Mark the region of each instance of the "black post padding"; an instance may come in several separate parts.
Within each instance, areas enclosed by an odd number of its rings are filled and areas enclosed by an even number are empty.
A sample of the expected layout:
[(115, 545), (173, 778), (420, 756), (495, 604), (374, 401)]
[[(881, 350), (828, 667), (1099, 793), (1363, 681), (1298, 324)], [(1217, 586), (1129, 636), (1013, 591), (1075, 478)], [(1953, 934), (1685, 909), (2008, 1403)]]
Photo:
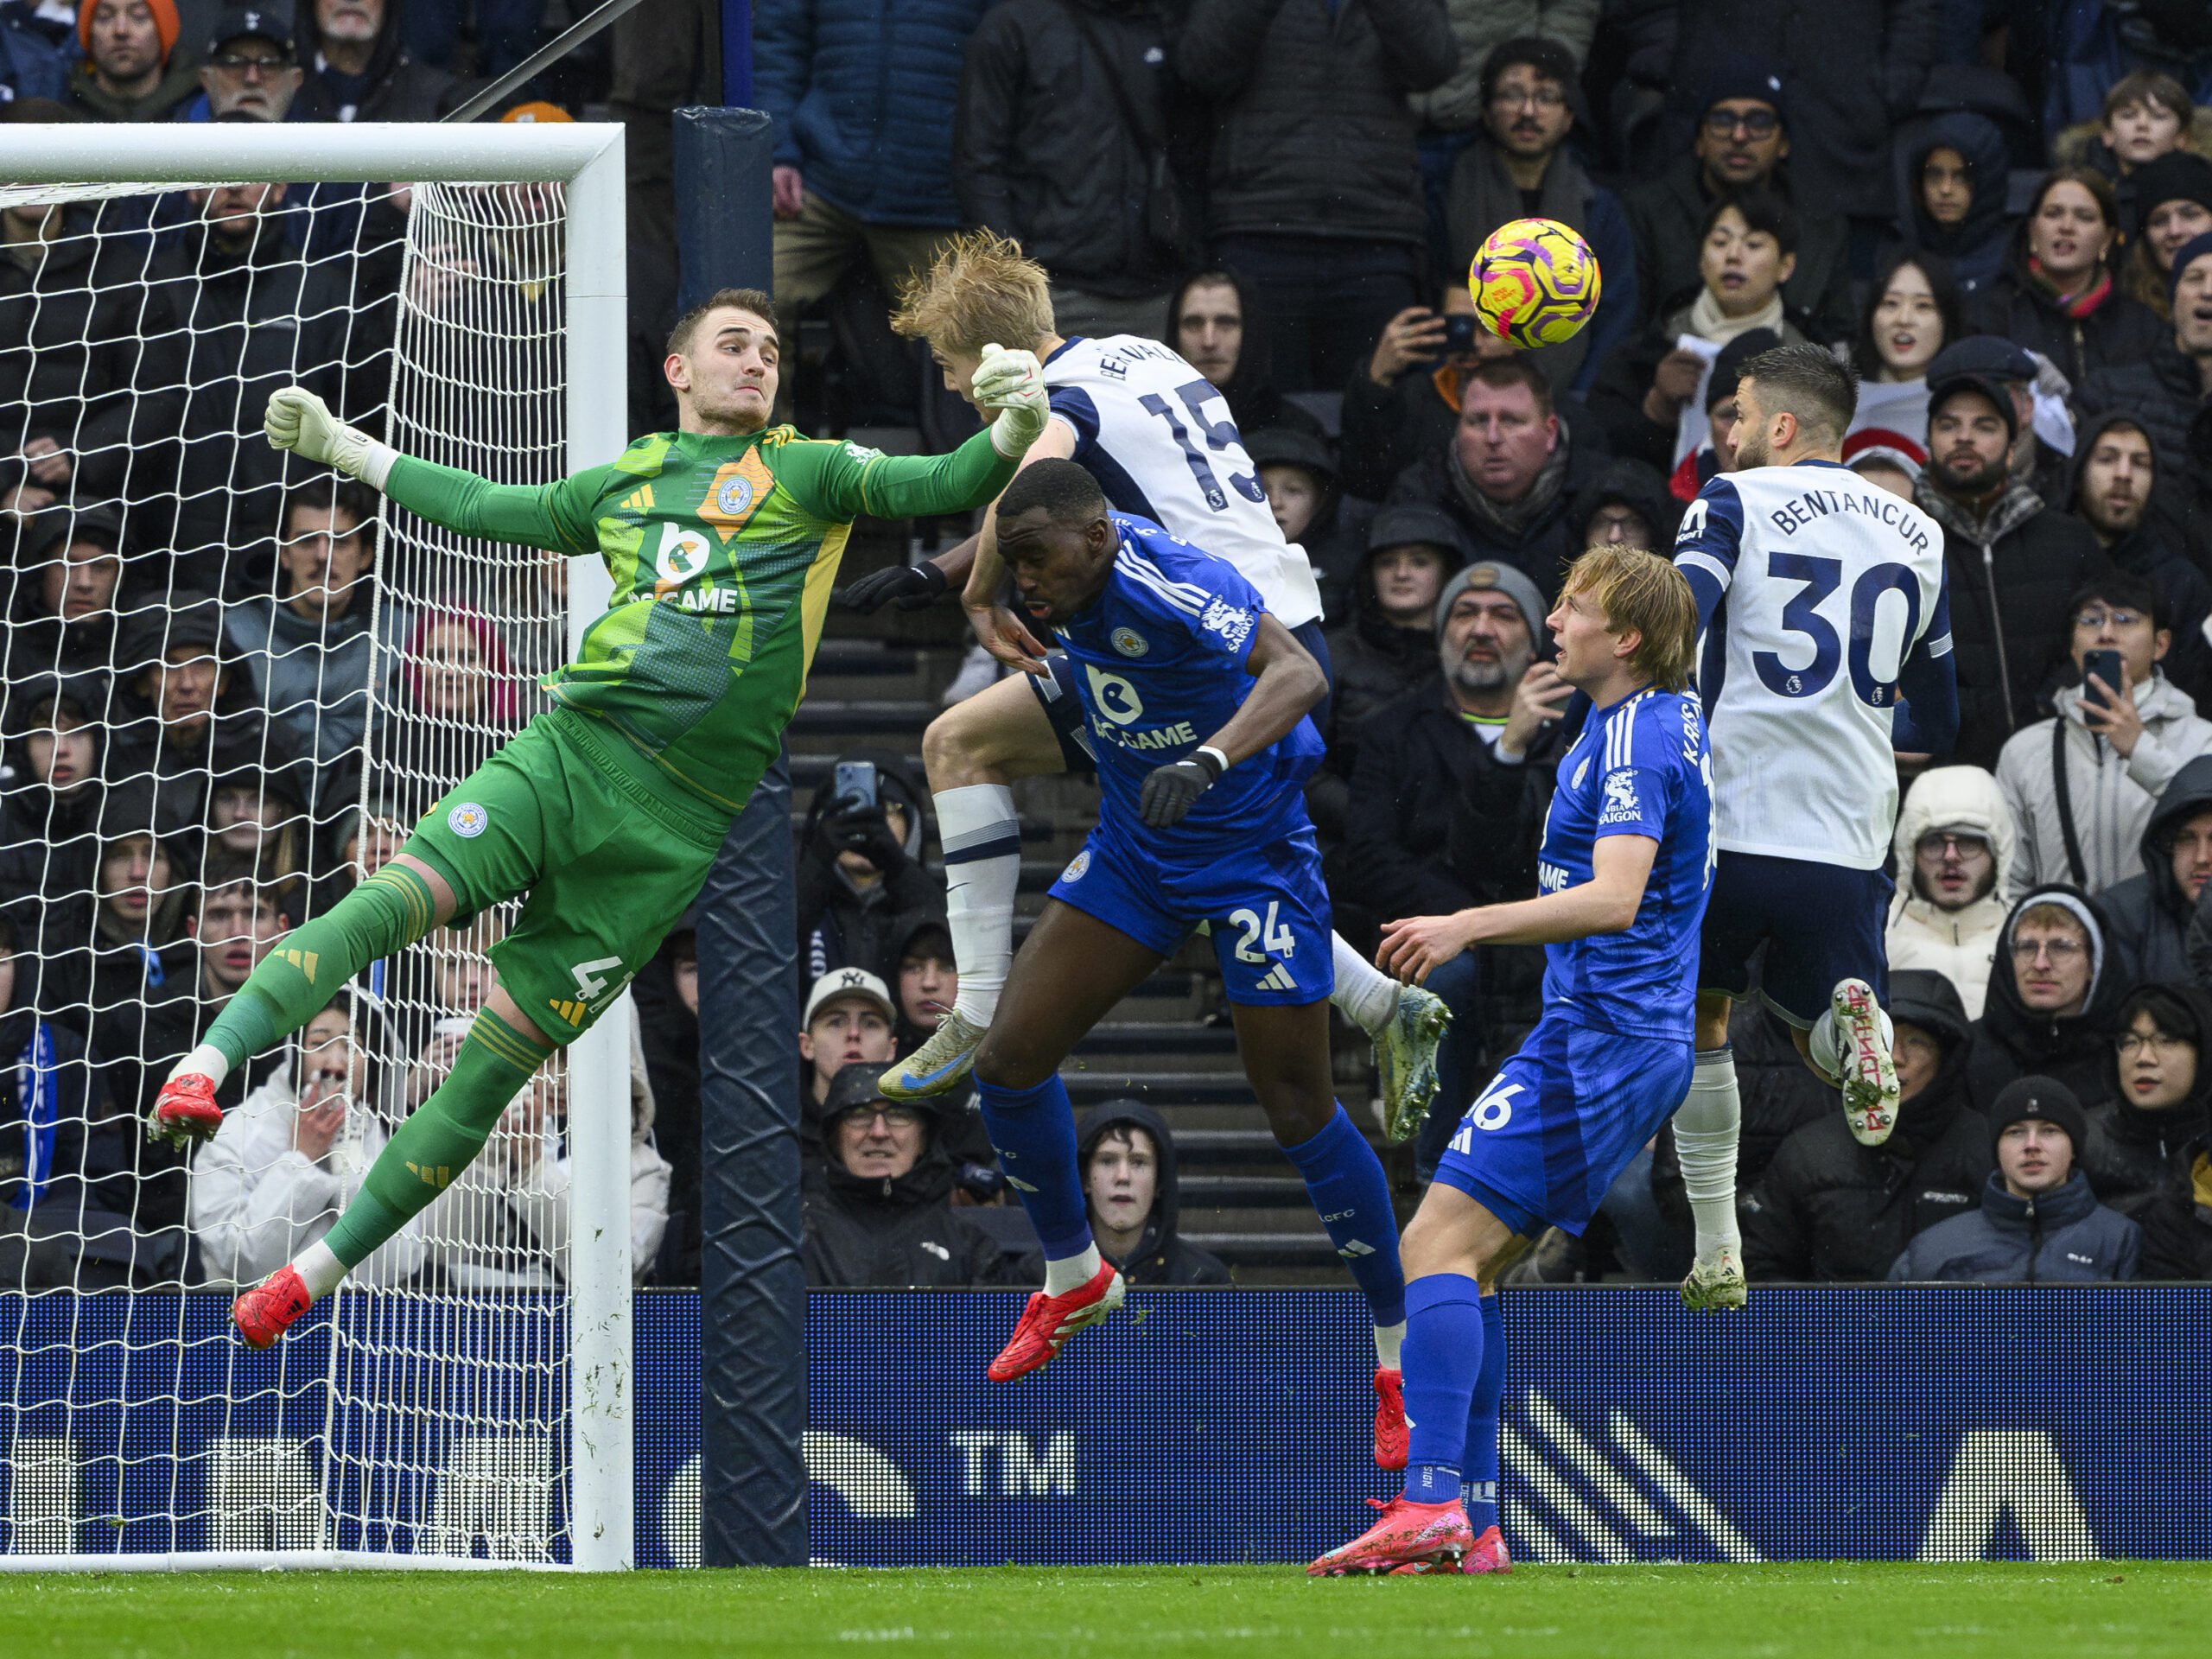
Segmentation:
[(677, 205), (679, 256), (678, 308), (686, 309), (723, 287), (741, 287), (772, 291), (773, 273), (771, 185), (774, 124), (766, 113), (747, 109), (694, 106), (678, 109), (673, 114), (673, 189)]
[(805, 1280), (802, 1265), (795, 888), (787, 747), (733, 826), (699, 897), (696, 917), (700, 978), (703, 1243), (702, 1275), (702, 1561), (709, 1567), (804, 1565), (809, 1558), (803, 1434), (806, 1426)]

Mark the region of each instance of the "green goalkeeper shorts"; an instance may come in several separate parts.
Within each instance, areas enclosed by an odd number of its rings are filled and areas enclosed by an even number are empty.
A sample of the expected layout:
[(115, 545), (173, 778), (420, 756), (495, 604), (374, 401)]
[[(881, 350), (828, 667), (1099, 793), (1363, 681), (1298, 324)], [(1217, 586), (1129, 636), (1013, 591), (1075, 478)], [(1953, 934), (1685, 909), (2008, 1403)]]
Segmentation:
[(526, 893), (518, 923), (489, 953), (504, 989), (549, 1039), (563, 1045), (586, 1030), (650, 958), (697, 893), (730, 825), (701, 804), (683, 798), (645, 759), (613, 735), (601, 735), (588, 718), (556, 709), (541, 715), (426, 814), (404, 849), (442, 874), (456, 895), (456, 927), (497, 902)]

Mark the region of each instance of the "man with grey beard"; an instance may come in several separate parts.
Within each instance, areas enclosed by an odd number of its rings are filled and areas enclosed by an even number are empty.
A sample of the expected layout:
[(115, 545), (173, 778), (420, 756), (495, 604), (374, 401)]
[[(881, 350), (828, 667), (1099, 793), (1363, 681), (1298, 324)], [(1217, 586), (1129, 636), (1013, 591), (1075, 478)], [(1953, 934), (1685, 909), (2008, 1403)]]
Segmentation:
[[(1548, 662), (1544, 600), (1533, 580), (1510, 565), (1484, 561), (1458, 572), (1440, 593), (1435, 613), (1438, 675), (1359, 725), (1345, 842), (1331, 879), (1332, 906), (1344, 935), (1365, 945), (1380, 923), (1535, 895), (1535, 859), (1558, 716), (1572, 690)], [(1439, 1054), (1440, 1095), (1421, 1134), (1420, 1168), (1425, 1180), (1465, 1105), (1486, 1078), (1486, 1056), (1507, 1054), (1535, 1019), (1543, 957), (1539, 947), (1484, 945), (1433, 971), (1427, 983), (1452, 1010), (1453, 1022)]]

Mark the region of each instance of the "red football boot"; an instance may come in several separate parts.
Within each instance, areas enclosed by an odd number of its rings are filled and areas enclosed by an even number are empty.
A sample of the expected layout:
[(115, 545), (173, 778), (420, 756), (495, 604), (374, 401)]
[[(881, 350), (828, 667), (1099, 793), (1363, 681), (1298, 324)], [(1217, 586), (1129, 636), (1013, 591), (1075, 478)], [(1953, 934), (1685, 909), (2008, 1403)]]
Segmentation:
[(1460, 1561), (1459, 1571), (1466, 1574), (1507, 1573), (1512, 1570), (1512, 1563), (1499, 1526), (1491, 1525), (1478, 1537)]
[(1464, 1509), (1457, 1499), (1437, 1504), (1417, 1503), (1402, 1497), (1386, 1503), (1370, 1498), (1370, 1503), (1382, 1512), (1378, 1519), (1363, 1535), (1317, 1559), (1306, 1568), (1310, 1577), (1449, 1570), (1457, 1567), (1475, 1542)]
[(181, 1146), (212, 1137), (220, 1127), (224, 1113), (214, 1099), (215, 1084), (204, 1074), (188, 1073), (170, 1079), (162, 1086), (152, 1110), (151, 1135)]
[(287, 1328), (308, 1311), (312, 1300), (295, 1268), (288, 1264), (257, 1287), (241, 1294), (233, 1303), (232, 1318), (244, 1342), (258, 1351), (270, 1348)]
[(1377, 1467), (1387, 1471), (1401, 1471), (1406, 1467), (1408, 1453), (1408, 1433), (1404, 1408), (1402, 1375), (1399, 1368), (1376, 1368), (1373, 1383), (1376, 1402), (1373, 1434), (1373, 1458)]
[(1053, 1358), (1067, 1337), (1095, 1323), (1122, 1305), (1126, 1289), (1121, 1276), (1110, 1262), (1102, 1260), (1099, 1269), (1085, 1285), (1055, 1297), (1041, 1292), (1033, 1294), (1012, 1337), (987, 1370), (991, 1381), (1010, 1381), (1038, 1369)]

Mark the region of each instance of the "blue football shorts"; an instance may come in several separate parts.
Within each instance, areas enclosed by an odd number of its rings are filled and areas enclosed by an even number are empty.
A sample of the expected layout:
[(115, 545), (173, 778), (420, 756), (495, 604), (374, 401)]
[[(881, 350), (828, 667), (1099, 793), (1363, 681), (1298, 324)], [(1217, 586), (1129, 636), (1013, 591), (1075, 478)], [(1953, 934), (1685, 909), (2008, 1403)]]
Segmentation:
[(1214, 862), (1191, 868), (1169, 867), (1102, 822), (1051, 889), (1051, 896), (1109, 925), (1163, 957), (1172, 954), (1195, 926), (1207, 923), (1230, 1002), (1244, 1006), (1304, 1005), (1328, 998), (1333, 988), (1331, 915), (1316, 838), (1311, 828), (1224, 855)]
[(1590, 1027), (1548, 1014), (1464, 1115), (1433, 1178), (1465, 1193), (1521, 1236), (1534, 1239), (1548, 1224), (1580, 1236), (1615, 1179), (1680, 1106), (1689, 1089), (1694, 1063), (1692, 1040), (1630, 1037)]
[(1758, 976), (1758, 995), (1778, 1016), (1800, 1029), (1810, 1030), (1828, 1010), (1834, 985), (1846, 977), (1862, 978), (1887, 1003), (1885, 917), (1895, 884), (1879, 870), (1854, 870), (1821, 863), (1723, 850), (1719, 852), (1700, 941), (1699, 988), (1741, 998), (1751, 992), (1753, 958), (1764, 948)]

